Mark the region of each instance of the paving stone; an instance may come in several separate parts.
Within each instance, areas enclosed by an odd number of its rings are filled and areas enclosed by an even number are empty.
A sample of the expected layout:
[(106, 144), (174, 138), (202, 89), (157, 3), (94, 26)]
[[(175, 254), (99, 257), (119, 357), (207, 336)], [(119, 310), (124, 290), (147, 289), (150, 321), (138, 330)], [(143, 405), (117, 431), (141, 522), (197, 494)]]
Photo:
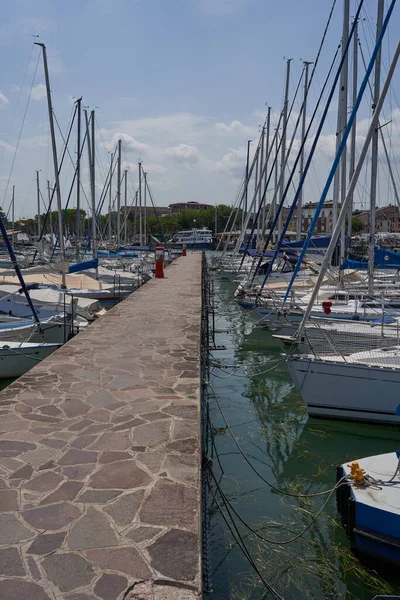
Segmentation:
[(29, 465), (25, 466), (20, 468), (9, 476), (10, 481), (11, 480), (16, 480), (18, 479), (25, 480), (30, 478), (33, 472), (33, 467)]
[(71, 595), (63, 596), (63, 600), (97, 600), (99, 599), (92, 594), (88, 593), (77, 593)]
[(18, 493), (14, 490), (4, 490), (0, 490), (0, 513), (17, 511), (19, 507), (18, 502)]
[(41, 579), (41, 574), (39, 569), (35, 560), (32, 556), (28, 556), (27, 559), (29, 570), (32, 578), (36, 581), (42, 580)]
[(59, 459), (58, 464), (64, 466), (80, 464), (95, 463), (97, 459), (97, 453), (95, 452), (83, 450), (73, 449), (69, 450)]
[(43, 587), (35, 583), (16, 579), (5, 579), (0, 581), (0, 598), (6, 600), (54, 600), (50, 598), (44, 590)]
[(23, 525), (14, 514), (0, 514), (0, 545), (8, 545), (16, 544), (25, 540), (31, 539), (36, 534)]
[(48, 446), (55, 449), (61, 449), (65, 447), (66, 443), (65, 441), (60, 439), (54, 438), (42, 438), (44, 439), (40, 440), (41, 444)]
[(56, 488), (63, 480), (61, 476), (56, 473), (52, 472), (45, 472), (35, 477), (23, 486), (26, 490), (44, 493), (48, 492)]
[(176, 580), (189, 581), (193, 581), (198, 573), (200, 556), (199, 557), (198, 535), (187, 531), (177, 529), (173, 529), (157, 539), (153, 544), (146, 548), (150, 556), (152, 567), (156, 569), (162, 575)]
[(167, 444), (166, 449), (167, 451), (171, 451), (190, 454), (197, 452), (199, 447), (199, 443), (197, 438), (187, 438), (189, 439), (179, 440)]
[(14, 577), (24, 577), (26, 573), (20, 554), (16, 548), (0, 548), (0, 576), (3, 577), (7, 576)]
[(65, 413), (69, 417), (74, 417), (86, 414), (90, 410), (90, 406), (80, 400), (76, 399), (66, 399), (60, 406)]
[(103, 464), (119, 461), (121, 460), (132, 459), (132, 455), (130, 453), (126, 452), (120, 452), (106, 451), (101, 453), (100, 457), (99, 462)]
[(115, 398), (105, 390), (90, 394), (86, 400), (87, 404), (93, 406), (97, 408), (103, 408), (109, 406), (115, 402)]
[(72, 550), (79, 550), (93, 548), (98, 548), (114, 546), (118, 546), (118, 539), (107, 518), (101, 511), (91, 507), (89, 507), (85, 513), (75, 522), (70, 531), (68, 538), (68, 547)]
[(137, 543), (150, 540), (164, 530), (156, 527), (142, 526), (141, 525), (125, 533), (125, 537)]
[(114, 499), (123, 492), (120, 490), (87, 490), (77, 498), (76, 502), (87, 503), (93, 503), (104, 504), (109, 502)]
[(107, 432), (102, 435), (90, 448), (91, 450), (102, 451), (123, 451), (128, 449), (132, 445), (129, 436), (129, 431), (122, 431), (120, 432)]
[(155, 447), (166, 442), (170, 439), (170, 420), (161, 420), (136, 427), (133, 431), (131, 436), (132, 442), (136, 445), (142, 445), (150, 448)]
[(118, 526), (126, 526), (131, 524), (140, 506), (144, 496), (144, 489), (131, 494), (127, 494), (118, 499), (105, 509), (105, 512), (110, 515)]
[(67, 502), (60, 502), (60, 503), (26, 510), (21, 513), (24, 519), (28, 524), (37, 529), (50, 530), (58, 530), (68, 525), (82, 514), (79, 508)]
[(164, 466), (174, 480), (184, 483), (192, 483), (196, 481), (196, 476), (198, 469), (198, 463), (199, 459), (197, 455), (185, 454), (169, 454), (166, 458)]
[(192, 404), (186, 405), (172, 405), (167, 407), (163, 409), (163, 412), (173, 416), (178, 417), (182, 419), (195, 420), (197, 421), (199, 418), (199, 411), (198, 407)]
[(94, 592), (103, 600), (116, 600), (121, 593), (123, 591), (127, 588), (128, 582), (126, 578), (122, 576), (114, 574), (103, 574), (97, 582), (94, 588)]
[(48, 534), (42, 534), (38, 535), (26, 552), (29, 554), (42, 555), (51, 553), (62, 546), (66, 536), (66, 532), (58, 532), (60, 533)]
[(26, 452), (30, 450), (34, 450), (37, 445), (26, 442), (14, 441), (4, 440), (0, 440), (0, 456), (7, 457), (15, 457)]
[(62, 474), (68, 479), (78, 480), (83, 481), (93, 472), (96, 467), (96, 463), (89, 463), (91, 464), (78, 465), (63, 467)]
[(78, 437), (70, 443), (71, 447), (78, 449), (83, 449), (90, 445), (91, 444), (96, 440), (97, 436), (98, 435), (95, 434), (91, 435), (83, 435)]
[(66, 481), (56, 490), (52, 493), (45, 497), (40, 503), (40, 505), (55, 503), (61, 501), (74, 500), (77, 495), (81, 490), (84, 484), (82, 482), (74, 481)]
[(89, 550), (85, 553), (92, 563), (105, 570), (121, 572), (136, 579), (144, 579), (151, 576), (151, 572), (143, 558), (135, 548), (131, 547), (121, 548), (97, 549)]
[(193, 489), (184, 485), (168, 481), (158, 480), (149, 495), (144, 501), (140, 513), (141, 522), (156, 525), (190, 527), (193, 525), (198, 506), (198, 499)]
[(93, 488), (98, 489), (108, 489), (112, 488), (121, 489), (128, 489), (146, 485), (152, 481), (151, 477), (144, 471), (137, 466), (134, 460), (124, 461), (112, 463), (103, 466), (91, 477), (89, 485)]
[(151, 473), (158, 473), (163, 466), (165, 461), (165, 453), (161, 452), (145, 452), (146, 448), (142, 448), (142, 449), (136, 456), (137, 460), (145, 465)]
[(47, 556), (42, 563), (48, 577), (62, 592), (71, 591), (83, 586), (91, 583), (95, 575), (92, 567), (89, 561), (79, 554), (71, 552), (66, 553), (57, 553)]

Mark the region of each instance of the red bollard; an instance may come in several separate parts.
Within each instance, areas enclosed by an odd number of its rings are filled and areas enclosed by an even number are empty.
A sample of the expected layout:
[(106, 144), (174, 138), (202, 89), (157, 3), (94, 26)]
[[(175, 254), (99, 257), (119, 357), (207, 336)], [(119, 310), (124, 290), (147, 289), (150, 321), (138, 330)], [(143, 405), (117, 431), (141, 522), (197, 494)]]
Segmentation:
[(182, 249), (182, 256), (187, 256), (187, 248), (186, 244), (183, 244)]
[(164, 247), (162, 246), (157, 246), (155, 249), (155, 278), (164, 278)]

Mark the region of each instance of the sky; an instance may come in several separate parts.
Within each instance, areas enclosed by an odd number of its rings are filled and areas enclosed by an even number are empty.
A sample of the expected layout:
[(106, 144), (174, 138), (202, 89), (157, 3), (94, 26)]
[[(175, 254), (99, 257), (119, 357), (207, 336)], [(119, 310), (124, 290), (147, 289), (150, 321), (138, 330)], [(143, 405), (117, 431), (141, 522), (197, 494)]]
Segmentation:
[[(15, 0), (3, 3), (0, 30), (1, 71), (0, 78), (0, 205), (8, 211), (14, 184), (16, 217), (31, 217), (37, 213), (35, 176), (38, 169), (42, 194), (46, 198), (46, 180), (53, 180), (45, 83), (39, 47), (33, 45), (34, 36), (47, 47), (54, 111), (62, 131), (66, 132), (76, 98), (82, 96), (84, 105), (96, 111), (96, 151), (97, 155), (96, 196), (100, 196), (112, 151), (120, 136), (123, 144), (123, 169), (128, 169), (129, 204), (137, 184), (137, 161), (142, 160), (157, 205), (188, 201), (231, 204), (235, 199), (245, 165), (247, 140), (251, 139), (254, 150), (269, 104), (275, 122), (282, 108), (286, 59), (291, 58), (290, 94), (292, 98), (302, 70), (302, 61), (315, 59), (331, 6), (331, 0), (168, 0), (86, 0), (63, 2), (47, 0)], [(332, 161), (335, 142), (336, 106), (333, 102), (305, 191), (306, 200), (317, 200)], [(337, 0), (333, 16), (310, 93), (309, 118), (341, 37), (342, 23), (342, 0)], [(399, 180), (399, 79), (397, 75), (383, 116), (391, 123), (385, 128), (395, 176)], [(365, 0), (360, 36), (368, 60), (371, 50), (375, 24), (376, 0)], [(396, 6), (383, 48), (384, 77), (400, 31), (400, 11)], [(61, 175), (61, 193), (64, 204), (71, 184), (72, 162), (68, 157)], [(360, 145), (367, 129), (371, 103), (367, 100), (361, 109), (358, 141)], [(380, 184), (381, 203), (391, 200), (393, 196), (384, 168)], [(299, 95), (295, 103), (289, 129), (290, 134), (301, 104)], [(86, 187), (88, 170), (84, 154), (82, 182)], [(75, 129), (71, 136), (70, 153), (74, 161)], [(364, 205), (366, 191), (361, 188), (358, 199)], [(58, 151), (62, 149), (62, 137), (57, 133)], [(355, 13), (355, 0), (351, 0), (351, 14)]]

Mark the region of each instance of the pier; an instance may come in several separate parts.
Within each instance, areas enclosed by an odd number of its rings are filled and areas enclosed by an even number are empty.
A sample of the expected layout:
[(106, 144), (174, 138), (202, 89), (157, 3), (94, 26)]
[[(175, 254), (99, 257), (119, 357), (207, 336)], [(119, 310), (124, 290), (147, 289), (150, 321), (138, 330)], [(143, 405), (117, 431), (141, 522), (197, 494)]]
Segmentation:
[(0, 598), (6, 600), (189, 600), (199, 598), (201, 589), (200, 518), (200, 415), (201, 253), (194, 253), (173, 262), (165, 271), (165, 278), (150, 281), (53, 354), (0, 393)]

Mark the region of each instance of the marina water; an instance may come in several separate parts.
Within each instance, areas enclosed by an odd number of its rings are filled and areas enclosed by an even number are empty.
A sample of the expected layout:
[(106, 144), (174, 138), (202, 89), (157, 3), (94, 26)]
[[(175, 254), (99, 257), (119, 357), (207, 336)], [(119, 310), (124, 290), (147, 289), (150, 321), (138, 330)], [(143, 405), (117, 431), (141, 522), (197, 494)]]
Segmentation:
[[(246, 456), (259, 473), (277, 488), (296, 494), (312, 494), (331, 489), (336, 484), (336, 465), (365, 456), (394, 451), (399, 448), (399, 434), (396, 428), (355, 423), (309, 419), (300, 395), (293, 386), (280, 348), (268, 330), (255, 326), (255, 319), (236, 304), (233, 295), (236, 284), (223, 279), (219, 273), (214, 273), (216, 345), (226, 347), (210, 351), (211, 371), (208, 398), (212, 434), (209, 438), (208, 452), (213, 458), (213, 471), (223, 493), (243, 520), (270, 542), (258, 538), (235, 518), (242, 538), (261, 574), (286, 600), (340, 598), (370, 600), (377, 594), (400, 593), (400, 578), (390, 573), (378, 573), (362, 564), (351, 551), (337, 512), (334, 493), (312, 527), (295, 542), (283, 545), (269, 543), (289, 540), (305, 529), (327, 499), (327, 495), (303, 499), (287, 497), (267, 486), (245, 461), (229, 432), (216, 400), (220, 403), (224, 415)], [(210, 494), (210, 538), (214, 600), (258, 600), (271, 597), (234, 540), (220, 512), (224, 505), (214, 481), (214, 497)], [(220, 368), (222, 362), (229, 367)]]

